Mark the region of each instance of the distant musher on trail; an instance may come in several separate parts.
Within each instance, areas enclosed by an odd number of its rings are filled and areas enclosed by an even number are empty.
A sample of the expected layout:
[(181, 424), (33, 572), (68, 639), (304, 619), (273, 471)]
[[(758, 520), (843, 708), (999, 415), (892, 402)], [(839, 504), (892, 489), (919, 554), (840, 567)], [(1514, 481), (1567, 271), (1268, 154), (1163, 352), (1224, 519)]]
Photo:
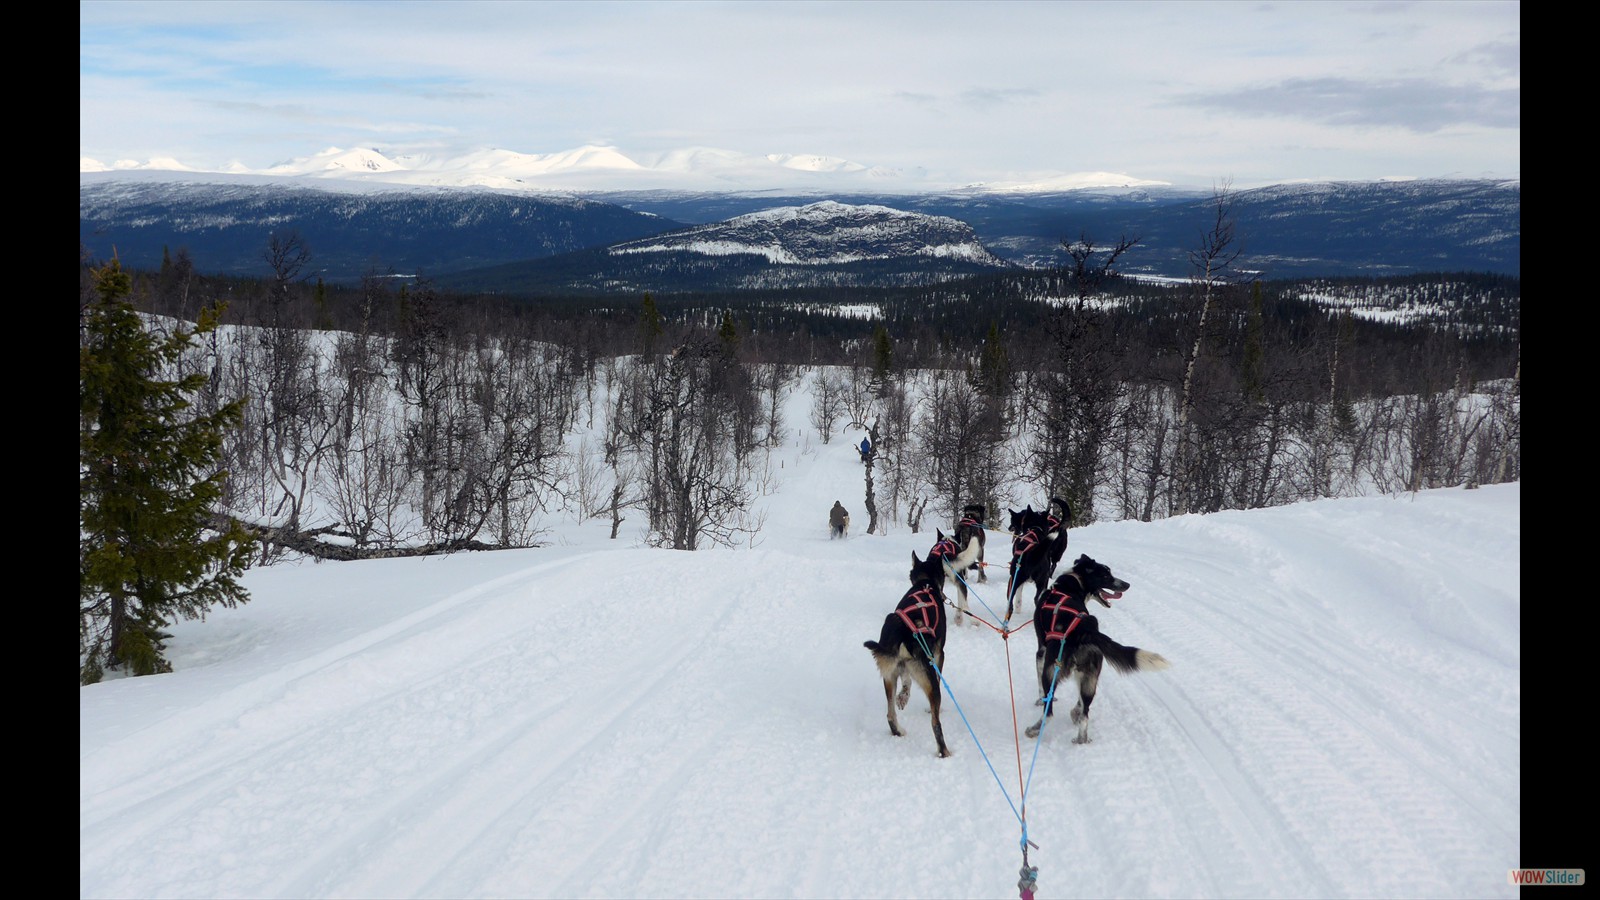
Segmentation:
[(830, 540), (844, 537), (848, 534), (849, 520), (849, 514), (840, 501), (836, 501), (829, 513)]

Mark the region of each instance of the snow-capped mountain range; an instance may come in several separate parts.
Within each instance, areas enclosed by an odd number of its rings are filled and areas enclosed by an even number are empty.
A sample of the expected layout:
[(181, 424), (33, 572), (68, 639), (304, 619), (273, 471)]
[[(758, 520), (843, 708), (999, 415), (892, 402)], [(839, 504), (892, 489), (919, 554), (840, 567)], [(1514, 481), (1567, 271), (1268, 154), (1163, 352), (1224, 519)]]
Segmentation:
[[(1014, 266), (1037, 268), (1061, 265), (1066, 241), (1087, 238), (1102, 245), (1130, 235), (1139, 245), (1124, 261), (1125, 274), (1181, 279), (1191, 272), (1190, 252), (1214, 215), (1214, 189), (1165, 185), (1102, 173), (934, 190), (926, 173), (885, 171), (830, 157), (774, 154), (762, 157), (698, 147), (638, 161), (611, 147), (586, 147), (545, 156), (493, 150), (447, 160), (335, 149), (261, 170), (198, 171), (171, 159), (109, 165), (80, 159), (80, 238), (85, 259), (119, 258), (132, 267), (152, 268), (182, 249), (204, 273), (258, 275), (270, 233), (297, 231), (314, 253), (319, 277), (353, 283), (370, 271), (433, 276), (460, 275), (462, 288), (509, 290), (514, 286), (697, 290), (820, 284), (910, 285)], [(1228, 198), (1242, 248), (1240, 268), (1266, 278), (1460, 271), (1520, 273), (1520, 181), (1433, 180), (1292, 183), (1232, 192)]]
[(202, 169), (168, 158), (107, 162), (80, 156), (80, 173), (147, 171), (271, 176), (398, 185), (561, 191), (670, 190), (916, 192), (964, 188), (1001, 192), (1059, 191), (1093, 187), (1163, 186), (1167, 183), (1104, 172), (1046, 175), (1009, 182), (975, 185), (950, 182), (927, 170), (872, 166), (828, 156), (779, 153), (760, 155), (713, 148), (685, 148), (652, 155), (630, 155), (615, 147), (591, 145), (558, 152), (537, 155), (502, 149), (485, 149), (457, 157), (390, 156), (371, 148), (344, 149), (336, 147), (261, 169), (251, 169), (236, 161), (220, 169)]

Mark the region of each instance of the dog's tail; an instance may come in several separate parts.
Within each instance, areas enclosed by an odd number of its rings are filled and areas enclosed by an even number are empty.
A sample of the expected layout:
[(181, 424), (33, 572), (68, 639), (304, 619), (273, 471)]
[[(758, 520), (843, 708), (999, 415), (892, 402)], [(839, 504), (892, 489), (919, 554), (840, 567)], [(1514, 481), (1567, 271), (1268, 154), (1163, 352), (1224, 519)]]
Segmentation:
[(863, 644), (870, 652), (874, 659), (881, 667), (888, 666), (892, 668), (895, 664), (899, 649), (898, 645), (877, 641), (868, 640)]
[(975, 536), (970, 538), (966, 547), (953, 559), (949, 561), (950, 568), (956, 572), (963, 572), (970, 568), (979, 557), (982, 549), (978, 538)]
[(1170, 666), (1170, 662), (1160, 654), (1134, 647), (1122, 645), (1102, 633), (1096, 632), (1093, 637), (1094, 642), (1104, 656), (1118, 672), (1128, 673), (1166, 669)]

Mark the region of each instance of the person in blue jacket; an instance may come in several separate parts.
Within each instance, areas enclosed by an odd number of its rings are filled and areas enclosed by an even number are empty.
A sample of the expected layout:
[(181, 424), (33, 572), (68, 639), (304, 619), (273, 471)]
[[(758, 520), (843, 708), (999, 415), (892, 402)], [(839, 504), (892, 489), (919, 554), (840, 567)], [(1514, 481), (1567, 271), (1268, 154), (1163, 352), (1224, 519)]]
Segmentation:
[(872, 447), (869, 439), (864, 437), (859, 446), (860, 459), (864, 462), (868, 461), (872, 453)]

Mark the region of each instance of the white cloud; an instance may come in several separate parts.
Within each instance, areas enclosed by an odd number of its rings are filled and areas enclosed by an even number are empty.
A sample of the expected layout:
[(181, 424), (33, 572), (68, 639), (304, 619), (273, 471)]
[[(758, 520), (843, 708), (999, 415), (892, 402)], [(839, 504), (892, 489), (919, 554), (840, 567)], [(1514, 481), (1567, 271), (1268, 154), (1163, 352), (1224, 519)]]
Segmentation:
[[(449, 157), (491, 147), (539, 156), (602, 142), (639, 159), (692, 147), (727, 147), (746, 155), (826, 156), (880, 169), (926, 171), (951, 182), (1010, 181), (1106, 169), (1153, 181), (1202, 184), (1227, 175), (1243, 185), (1308, 178), (1370, 179), (1395, 171), (1425, 176), (1462, 172), (1516, 176), (1520, 169), (1519, 85), (1520, 5), (1514, 2), (1348, 3), (698, 3), (187, 3), (90, 0), (80, 6), (80, 155), (98, 159), (172, 157), (199, 169), (239, 160), (256, 169), (328, 146), (382, 146), (391, 158), (420, 152)], [(1412, 135), (1402, 140), (1372, 132), (1375, 123)], [(1335, 98), (1307, 88), (1335, 86)]]

